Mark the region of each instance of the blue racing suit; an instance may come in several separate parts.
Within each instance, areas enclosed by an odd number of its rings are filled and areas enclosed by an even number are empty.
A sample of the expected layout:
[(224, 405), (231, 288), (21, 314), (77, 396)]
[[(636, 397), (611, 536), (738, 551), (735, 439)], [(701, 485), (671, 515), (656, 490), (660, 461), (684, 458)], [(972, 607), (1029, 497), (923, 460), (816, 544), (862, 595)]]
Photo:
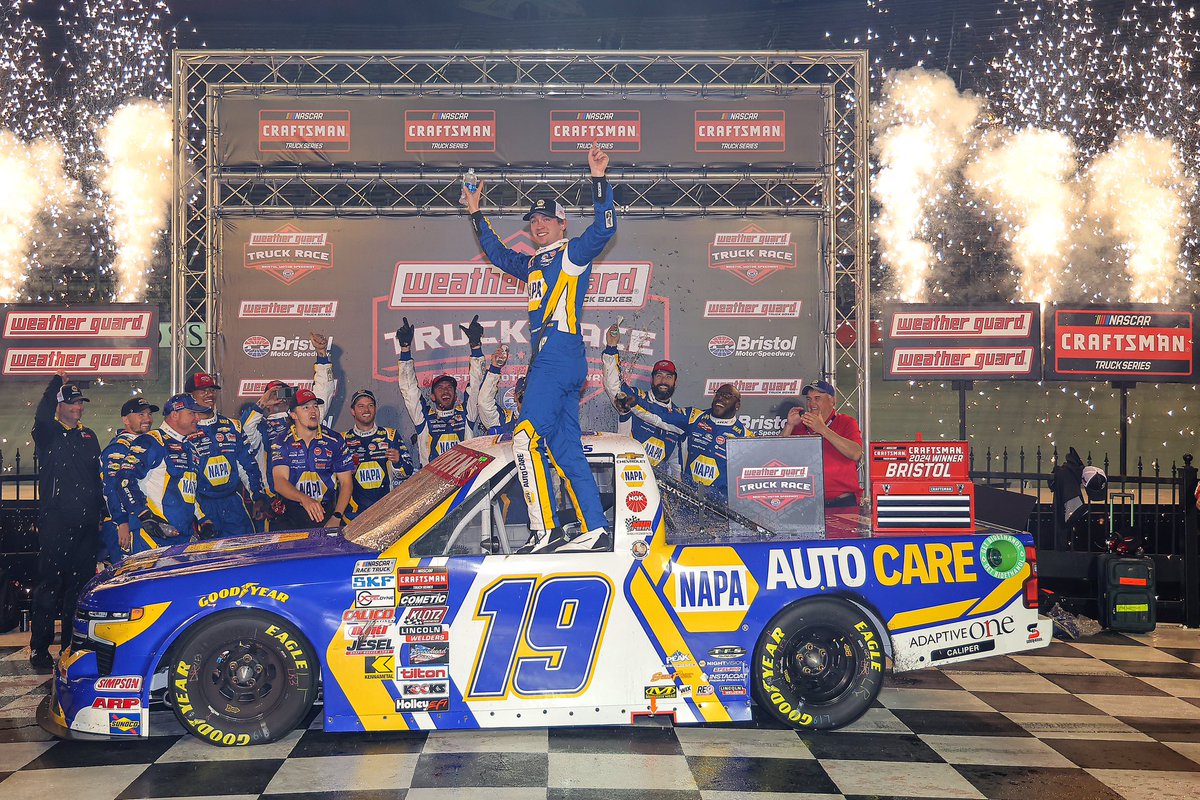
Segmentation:
[[(321, 502), (326, 511), (326, 516), (332, 513), (337, 496), (337, 475), (354, 471), (354, 462), (345, 439), (341, 435), (322, 426), (311, 443), (303, 442), (293, 427), (285, 437), (272, 441), (269, 465), (272, 470), (277, 466), (286, 466), (288, 470), (288, 481), (300, 492)], [(283, 519), (290, 525), (298, 527), (314, 527), (302, 507), (296, 501), (284, 500), (288, 510)], [(307, 520), (307, 525), (300, 524)]]
[[(249, 451), (254, 457), (262, 474), (269, 494), (273, 493), (273, 480), (268, 465), (271, 443), (288, 435), (292, 422), (289, 412), (285, 411), (271, 414), (254, 403), (242, 414), (241, 423), (244, 440)], [(323, 401), (324, 408), (328, 409), (335, 387), (332, 364), (329, 357), (317, 357), (314, 367), (314, 376), (312, 390), (317, 397)]]
[(530, 256), (506, 248), (481, 212), (472, 213), (472, 222), (488, 260), (504, 272), (527, 283), (531, 357), (524, 403), (512, 437), (517, 473), (528, 502), (531, 530), (540, 531), (558, 527), (551, 471), (555, 467), (562, 476), (584, 532), (608, 526), (597, 487), (582, 448), (579, 395), (587, 375), (586, 352), (580, 326), (584, 300), (589, 287), (593, 260), (601, 254), (617, 230), (611, 187), (603, 177), (593, 177), (594, 221), (577, 237), (547, 245)]
[(480, 423), (486, 430), (489, 435), (513, 434), (520, 411), (505, 406), (498, 396), (501, 369), (491, 364), (483, 379), (479, 393), (479, 409)]
[(447, 410), (442, 410), (428, 400), (419, 385), (411, 351), (400, 353), (398, 364), (398, 384), (404, 403), (417, 434), (416, 449), (421, 466), (474, 435), (479, 419), (477, 407), (477, 388), (484, 374), (484, 356), (480, 348), (472, 348), (470, 355), (468, 385), (461, 402)]
[(258, 465), (246, 445), (239, 422), (219, 414), (198, 421), (198, 431), (190, 439), (197, 451), (200, 461), (197, 489), (197, 496), (207, 518), (213, 521), (216, 536), (234, 536), (254, 533), (254, 527), (241, 492), (242, 486), (246, 486), (253, 500), (264, 499), (263, 481)]
[(756, 435), (735, 418), (723, 419), (714, 417), (708, 409), (688, 409), (686, 413), (677, 410), (669, 412), (639, 397), (637, 404), (660, 427), (676, 430), (683, 434), (686, 451), (684, 462), (683, 482), (687, 485), (697, 487), (709, 495), (722, 502), (727, 502), (727, 470), (726, 441), (730, 438), (752, 438)]
[[(683, 435), (676, 427), (656, 424), (654, 420), (661, 417), (653, 417), (639, 405), (634, 405), (629, 413), (619, 413), (617, 432), (631, 437), (644, 445), (646, 454), (653, 467), (665, 466), (671, 476), (678, 478), (681, 474), (683, 449), (682, 445)], [(623, 382), (620, 373), (620, 357), (617, 349), (609, 345), (602, 353), (603, 372), (605, 389), (611, 401), (616, 402), (616, 395), (622, 392), (627, 395), (641, 400), (657, 413), (680, 413), (690, 418), (693, 408), (674, 405), (672, 401), (660, 402), (651, 391), (633, 388)]]
[[(118, 475), (118, 486), (123, 514), (127, 515), (133, 536), (133, 552), (185, 543), (191, 538), (194, 523), (205, 520), (203, 512), (195, 501), (199, 456), (193, 444), (165, 423), (161, 428), (139, 436), (130, 446), (130, 452)], [(142, 529), (138, 516), (148, 509), (157, 517), (165, 520), (179, 532), (179, 536), (160, 541)]]
[(109, 518), (102, 523), (100, 534), (100, 549), (97, 560), (115, 564), (129, 552), (120, 549), (118, 531), (119, 524), (128, 522), (128, 516), (122, 506), (121, 495), (118, 485), (118, 475), (130, 452), (131, 447), (139, 435), (124, 429), (114, 437), (102, 452), (103, 487), (109, 513)]
[[(377, 427), (365, 432), (353, 427), (344, 433), (343, 437), (354, 464), (354, 485), (351, 499), (345, 514), (348, 520), (356, 517), (414, 473), (410, 452), (395, 428)], [(392, 464), (387, 458), (388, 449), (397, 449), (400, 454), (400, 463)]]

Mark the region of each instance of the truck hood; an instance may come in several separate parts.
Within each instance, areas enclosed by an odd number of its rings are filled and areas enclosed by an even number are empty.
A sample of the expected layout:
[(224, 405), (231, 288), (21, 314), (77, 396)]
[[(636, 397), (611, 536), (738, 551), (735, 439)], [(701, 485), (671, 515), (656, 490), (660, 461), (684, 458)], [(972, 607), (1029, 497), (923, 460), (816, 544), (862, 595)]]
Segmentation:
[(156, 549), (128, 557), (114, 567), (107, 569), (97, 577), (97, 583), (115, 586), (151, 579), (158, 579), (276, 562), (345, 556), (368, 558), (378, 553), (346, 541), (341, 535), (318, 529), (314, 530), (249, 535)]

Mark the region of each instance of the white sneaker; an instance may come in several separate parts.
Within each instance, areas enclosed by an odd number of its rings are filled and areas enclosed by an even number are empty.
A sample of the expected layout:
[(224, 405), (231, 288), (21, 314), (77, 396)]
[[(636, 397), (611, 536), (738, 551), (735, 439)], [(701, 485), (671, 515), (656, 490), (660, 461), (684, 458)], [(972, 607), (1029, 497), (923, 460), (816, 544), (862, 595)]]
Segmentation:
[(575, 551), (603, 551), (611, 548), (611, 539), (605, 527), (591, 530), (571, 540), (564, 545), (558, 548), (558, 552)]

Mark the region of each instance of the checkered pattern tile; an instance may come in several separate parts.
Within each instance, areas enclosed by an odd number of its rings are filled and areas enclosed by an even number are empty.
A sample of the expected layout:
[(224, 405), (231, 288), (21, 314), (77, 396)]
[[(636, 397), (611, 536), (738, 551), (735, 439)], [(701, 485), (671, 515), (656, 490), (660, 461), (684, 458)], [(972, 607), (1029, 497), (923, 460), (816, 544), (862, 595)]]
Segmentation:
[(1193, 800), (1200, 791), (1200, 632), (1164, 627), (1145, 637), (1105, 633), (1079, 642), (1057, 643), (1033, 654), (993, 659), (890, 677), (875, 708), (851, 728), (831, 733), (802, 733), (770, 727), (593, 728), (472, 732), (325, 734), (314, 712), (312, 725), (270, 745), (240, 749), (214, 748), (181, 733), (168, 712), (154, 712), (169, 731), (146, 740), (113, 743), (56, 742), (35, 726), (32, 710), (48, 690), (48, 678), (31, 674), (18, 634), (0, 637), (0, 798), (41, 800), (54, 794), (85, 800), (137, 798), (221, 798), (225, 800), (352, 800), (478, 798), (493, 800), (622, 800), (626, 798), (698, 798), (702, 800), (900, 797), (924, 798)]

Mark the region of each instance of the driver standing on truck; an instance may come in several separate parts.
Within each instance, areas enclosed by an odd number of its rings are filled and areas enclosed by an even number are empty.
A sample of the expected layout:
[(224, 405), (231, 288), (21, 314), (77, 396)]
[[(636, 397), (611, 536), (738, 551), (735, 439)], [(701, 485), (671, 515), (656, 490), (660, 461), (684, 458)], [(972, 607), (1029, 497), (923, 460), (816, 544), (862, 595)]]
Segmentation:
[(856, 421), (851, 416), (835, 412), (835, 388), (826, 380), (817, 380), (807, 384), (802, 393), (807, 402), (807, 411), (798, 406), (791, 409), (781, 435), (820, 435), (822, 440), (825, 503), (826, 507), (857, 507), (861, 504), (862, 491), (859, 480), (857, 463), (863, 456), (862, 434)]

